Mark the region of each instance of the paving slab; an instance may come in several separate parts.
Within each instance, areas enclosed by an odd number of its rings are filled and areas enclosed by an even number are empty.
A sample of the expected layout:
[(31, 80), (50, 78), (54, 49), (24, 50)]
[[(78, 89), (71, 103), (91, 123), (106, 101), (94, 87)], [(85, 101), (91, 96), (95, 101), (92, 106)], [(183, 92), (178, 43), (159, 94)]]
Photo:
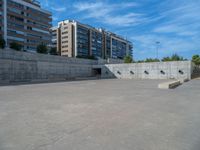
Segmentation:
[(184, 84), (173, 90), (162, 90), (157, 88), (158, 84), (164, 80), (92, 80), (90, 81), (82, 81), (42, 84), (7, 86), (0, 87), (0, 150), (200, 150), (200, 144), (200, 80), (193, 80)]

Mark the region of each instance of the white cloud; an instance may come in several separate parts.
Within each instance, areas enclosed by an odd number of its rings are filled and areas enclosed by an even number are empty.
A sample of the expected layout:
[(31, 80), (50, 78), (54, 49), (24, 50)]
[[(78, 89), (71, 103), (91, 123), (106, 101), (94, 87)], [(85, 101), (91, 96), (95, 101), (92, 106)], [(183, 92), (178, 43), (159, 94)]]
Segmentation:
[[(192, 1), (181, 0), (183, 1), (175, 1), (167, 0), (161, 4), (157, 4), (156, 9), (151, 12), (146, 13), (152, 14), (156, 11), (158, 13), (151, 18), (157, 20), (157, 22), (152, 24), (148, 22), (144, 22), (146, 27), (149, 27), (147, 32), (139, 31), (137, 35), (138, 36), (132, 36), (132, 40), (136, 46), (134, 52), (137, 57), (141, 58), (152, 57), (156, 57), (156, 46), (155, 42), (160, 41), (161, 43), (159, 49), (159, 53), (160, 57), (168, 56), (177, 53), (180, 55), (184, 55), (189, 57), (193, 54), (200, 53), (200, 47), (199, 43), (200, 39), (200, 11), (200, 1), (190, 0)], [(139, 30), (142, 28), (138, 27)], [(148, 15), (150, 17), (153, 15)]]
[(101, 9), (99, 8), (103, 9), (107, 8), (109, 10), (107, 11), (112, 11), (116, 9), (120, 9), (127, 8), (131, 7), (138, 6), (138, 4), (134, 2), (126, 2), (118, 4), (111, 4), (103, 2), (91, 2), (93, 3), (87, 2), (78, 2), (80, 3), (75, 3), (74, 6), (78, 11), (82, 11), (86, 10), (93, 11), (100, 11), (95, 9)]
[(51, 18), (55, 21), (59, 20), (59, 18), (55, 16), (54, 16)]
[(167, 25), (161, 26), (154, 29), (153, 31), (157, 33), (172, 33), (176, 34), (180, 36), (192, 36), (198, 34), (197, 32), (192, 30), (192, 31), (190, 30), (186, 27), (184, 27), (179, 25), (173, 24), (169, 24)]
[(47, 0), (45, 0), (44, 6), (47, 7), (49, 7), (49, 1)]
[(183, 0), (183, 2), (181, 3), (175, 3), (174, 1), (173, 5), (170, 5), (168, 4), (167, 10), (162, 12), (161, 14), (166, 20), (165, 22), (154, 28), (156, 29), (152, 30), (157, 33), (174, 33), (181, 36), (193, 36), (197, 34), (199, 34), (200, 23), (200, 11), (199, 13), (200, 6), (200, 2), (195, 1), (191, 1), (187, 2)]
[(105, 23), (105, 24), (121, 26), (127, 26), (139, 24), (142, 19), (143, 15), (142, 14), (136, 13), (130, 12), (132, 13), (118, 14), (120, 9), (121, 10), (122, 10), (130, 8), (137, 6), (137, 4), (133, 2), (126, 2), (118, 4), (111, 4), (100, 2), (91, 3), (85, 2), (74, 3), (74, 8), (79, 12), (85, 11), (86, 12), (83, 18), (94, 18), (101, 22)]
[(51, 7), (52, 10), (59, 12), (65, 12), (66, 11), (66, 7)]
[(136, 25), (142, 22), (145, 19), (142, 19), (142, 14), (140, 15), (141, 14), (129, 13), (128, 14), (115, 16), (107, 16), (103, 19), (105, 19), (104, 22), (111, 25), (115, 24), (113, 25), (123, 26), (127, 26)]
[[(132, 35), (132, 39), (134, 46), (135, 44), (134, 54), (139, 54), (136, 56), (147, 57), (154, 57), (156, 48), (155, 44), (156, 40), (161, 42), (160, 46), (159, 51), (160, 56), (170, 55), (174, 53), (179, 53), (181, 54), (186, 53), (190, 54), (190, 50), (191, 51), (195, 50), (200, 53), (200, 47), (199, 43), (200, 39), (200, 0), (175, 0), (177, 1), (167, 0), (154, 2), (150, 1), (144, 1), (131, 2), (123, 1), (123, 3), (111, 3), (107, 0), (103, 1), (99, 0), (91, 2), (82, 1), (81, 1), (71, 3), (70, 6), (75, 7), (66, 15), (68, 16), (77, 18), (81, 20), (87, 19), (89, 21), (103, 23), (111, 30), (113, 30), (117, 33), (119, 33), (119, 30), (121, 35), (126, 35), (129, 40)], [(57, 17), (53, 17), (56, 21), (58, 16), (64, 13), (58, 13), (64, 11), (68, 11), (64, 7), (64, 5), (54, 5), (52, 0), (47, 5), (53, 6)]]
[(134, 53), (136, 53), (138, 57), (139, 56), (144, 58), (149, 57), (156, 57), (156, 42), (158, 41), (160, 42), (159, 49), (159, 57), (161, 58), (167, 56), (169, 56), (175, 53), (181, 55), (184, 53), (189, 51), (190, 50), (199, 50), (200, 48), (200, 46), (196, 46), (198, 45), (198, 39), (195, 38), (197, 37), (192, 37), (191, 39), (187, 39), (174, 37), (170, 37), (163, 35), (150, 34), (146, 34), (144, 35), (134, 36), (131, 38), (133, 42), (134, 42), (136, 46), (134, 50)]
[(82, 3), (78, 3), (74, 4), (74, 6), (78, 11), (91, 10), (95, 9), (100, 8), (103, 6), (103, 3), (99, 2), (95, 3), (90, 3), (84, 2)]

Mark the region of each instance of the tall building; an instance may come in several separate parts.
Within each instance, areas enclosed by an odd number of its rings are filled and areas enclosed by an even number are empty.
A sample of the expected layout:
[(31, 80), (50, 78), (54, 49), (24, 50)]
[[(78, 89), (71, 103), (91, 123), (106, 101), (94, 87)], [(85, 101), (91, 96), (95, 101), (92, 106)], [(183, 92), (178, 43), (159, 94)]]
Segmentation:
[(35, 0), (0, 0), (0, 35), (5, 39), (7, 47), (8, 46), (9, 46), (11, 42), (16, 42), (22, 45), (23, 46), (23, 50), (32, 51), (36, 51), (36, 47), (41, 43), (47, 44), (47, 45), (51, 43), (51, 36), (50, 31), (52, 20), (52, 16), (51, 12), (42, 9), (39, 2)]
[(52, 30), (53, 39), (52, 40), (54, 46), (57, 45), (57, 51), (61, 54), (59, 55), (70, 57), (87, 57), (92, 56), (98, 58), (117, 58), (122, 59), (127, 55), (131, 55), (132, 57), (132, 51), (133, 47), (131, 42), (113, 33), (107, 31), (103, 29), (97, 29), (88, 25), (83, 24), (79, 22), (72, 20), (64, 20), (66, 21), (59, 22), (57, 27), (53, 27)]
[(51, 47), (56, 48), (57, 48), (57, 27), (52, 27), (50, 30), (52, 39), (51, 40), (51, 45), (50, 43)]
[(4, 10), (3, 5), (3, 0), (0, 0), (0, 36), (3, 37), (3, 27), (4, 21), (3, 16), (4, 18), (3, 8)]

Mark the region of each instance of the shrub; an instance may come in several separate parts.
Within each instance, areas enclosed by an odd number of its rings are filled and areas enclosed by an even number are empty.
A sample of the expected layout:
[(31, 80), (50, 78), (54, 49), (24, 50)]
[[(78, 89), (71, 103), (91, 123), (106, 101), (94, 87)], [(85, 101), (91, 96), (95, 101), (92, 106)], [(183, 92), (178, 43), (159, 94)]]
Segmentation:
[(52, 55), (58, 55), (57, 50), (57, 48), (53, 47), (51, 48), (49, 53)]
[(148, 58), (144, 61), (147, 62), (161, 62), (159, 61), (161, 60), (152, 58)]
[(124, 59), (124, 63), (132, 63), (133, 61), (132, 57), (130, 56), (125, 56)]
[(17, 51), (21, 51), (22, 49), (22, 45), (18, 43), (14, 42), (10, 43), (10, 48), (16, 50)]
[(5, 48), (5, 41), (1, 36), (0, 38), (0, 48), (3, 49)]
[(138, 60), (137, 63), (143, 63), (146, 62), (142, 60)]
[(174, 54), (171, 56), (171, 60), (174, 61), (183, 61), (184, 60), (183, 57), (180, 56), (176, 54)]
[(170, 57), (165, 57), (161, 60), (164, 62), (171, 61), (184, 61), (188, 59), (185, 59), (177, 54), (174, 54)]
[(163, 62), (172, 61), (170, 57), (164, 57), (162, 60)]
[(37, 46), (37, 53), (46, 54), (48, 53), (48, 49), (46, 45), (43, 43)]
[(96, 60), (98, 59), (93, 56), (78, 56), (80, 55), (76, 56), (76, 58), (80, 58), (87, 59)]

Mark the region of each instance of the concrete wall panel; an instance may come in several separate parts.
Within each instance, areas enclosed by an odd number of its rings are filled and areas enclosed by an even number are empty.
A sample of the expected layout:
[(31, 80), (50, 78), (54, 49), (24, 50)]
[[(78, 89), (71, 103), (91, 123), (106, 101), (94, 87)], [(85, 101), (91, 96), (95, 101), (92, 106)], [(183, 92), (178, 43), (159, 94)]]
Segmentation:
[[(176, 62), (165, 62), (147, 63), (143, 63), (123, 64), (112, 64), (102, 65), (102, 77), (106, 78), (115, 77), (121, 79), (187, 79), (191, 79), (191, 75), (192, 73), (191, 71), (192, 65), (191, 61), (180, 61)], [(108, 73), (108, 74), (106, 73), (107, 71)]]
[(5, 50), (0, 50), (0, 84), (3, 83), (23, 82), (42, 81), (61, 80), (65, 80), (74, 78), (79, 77), (88, 77), (92, 76), (92, 65), (98, 64), (97, 63), (97, 61), (93, 60), (78, 59), (56, 56), (46, 55), (33, 53), (19, 52), (7, 49)]
[(191, 75), (193, 70), (193, 65), (190, 61), (170, 62), (146, 63), (120, 64), (105, 64), (98, 65), (98, 61), (93, 60), (79, 59), (69, 58), (57, 56), (46, 55), (33, 53), (19, 52), (7, 49), (5, 50), (0, 50), (0, 84), (2, 83), (23, 82), (61, 80), (73, 79), (77, 77), (89, 77), (93, 75), (93, 68), (102, 68), (102, 77), (105, 78), (133, 79), (191, 79)]

